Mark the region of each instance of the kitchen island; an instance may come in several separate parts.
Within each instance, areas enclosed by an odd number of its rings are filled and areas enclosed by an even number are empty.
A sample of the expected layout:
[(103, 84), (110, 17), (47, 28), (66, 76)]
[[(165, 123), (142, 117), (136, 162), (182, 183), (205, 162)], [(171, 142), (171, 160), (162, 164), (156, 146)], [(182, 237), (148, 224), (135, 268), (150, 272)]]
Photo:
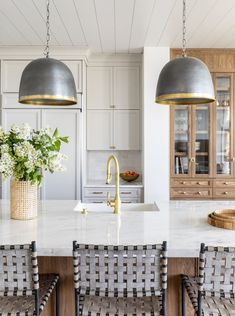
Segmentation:
[[(74, 211), (77, 201), (69, 201), (42, 201), (39, 208), (38, 218), (30, 221), (21, 221), (11, 220), (9, 214), (9, 202), (5, 201), (0, 201), (0, 244), (11, 244), (28, 243), (33, 240), (37, 240), (37, 244), (40, 273), (59, 273), (61, 277), (61, 315), (74, 315), (73, 288), (72, 241), (76, 239), (79, 243), (98, 244), (152, 244), (166, 240), (168, 244), (169, 267), (168, 272), (168, 315), (173, 316), (179, 315), (180, 273), (197, 274), (197, 259), (201, 242), (211, 245), (235, 246), (235, 235), (230, 231), (213, 227), (207, 224), (207, 215), (217, 209), (235, 208), (235, 201), (179, 201), (157, 202), (157, 208), (149, 211), (122, 211), (120, 215), (114, 215), (111, 208), (102, 213), (100, 205), (87, 205), (88, 211), (87, 215)], [(47, 316), (52, 315), (53, 307), (51, 303), (43, 314)], [(193, 315), (192, 311), (187, 315)]]

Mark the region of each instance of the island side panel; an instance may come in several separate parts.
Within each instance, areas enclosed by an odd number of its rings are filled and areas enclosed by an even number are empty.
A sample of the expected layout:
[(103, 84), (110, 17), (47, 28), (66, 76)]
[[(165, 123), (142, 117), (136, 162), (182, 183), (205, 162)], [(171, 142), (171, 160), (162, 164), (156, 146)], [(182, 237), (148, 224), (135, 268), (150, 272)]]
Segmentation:
[[(74, 315), (74, 298), (73, 275), (73, 262), (71, 257), (39, 257), (39, 271), (44, 274), (49, 273), (58, 273), (60, 276), (60, 310), (61, 316)], [(193, 275), (197, 274), (197, 258), (169, 258), (168, 265), (168, 279), (167, 302), (167, 315), (172, 316), (180, 316), (180, 284), (180, 274), (184, 273), (185, 274)], [(45, 316), (54, 316), (54, 295), (42, 315)], [(194, 314), (190, 304), (187, 298), (187, 316), (194, 316)]]

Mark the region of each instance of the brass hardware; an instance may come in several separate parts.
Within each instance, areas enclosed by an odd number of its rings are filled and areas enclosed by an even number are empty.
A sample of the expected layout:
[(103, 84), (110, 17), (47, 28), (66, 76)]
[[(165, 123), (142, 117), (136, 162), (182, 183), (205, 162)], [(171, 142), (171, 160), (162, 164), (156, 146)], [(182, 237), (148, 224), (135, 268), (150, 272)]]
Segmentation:
[(103, 192), (92, 192), (92, 194), (103, 194)]
[(195, 157), (191, 157), (193, 158), (190, 158), (190, 162), (193, 163), (195, 163)]
[[(173, 94), (168, 94), (157, 96), (155, 100), (156, 103), (165, 104), (169, 104), (169, 99), (170, 101), (171, 99), (170, 104), (179, 105), (187, 105), (189, 104), (187, 99), (190, 98), (195, 98), (195, 100), (194, 104), (203, 104), (205, 103), (204, 98), (208, 100), (207, 102), (209, 103), (214, 101), (215, 100), (210, 94), (202, 93), (174, 93), (176, 94), (171, 93)], [(177, 100), (179, 98), (181, 98), (180, 102), (178, 101)], [(201, 101), (199, 100), (198, 99), (198, 98), (202, 99)], [(173, 99), (176, 99), (176, 100), (177, 101), (173, 101)], [(185, 101), (182, 101), (182, 99), (185, 99)]]
[(88, 213), (88, 212), (87, 208), (83, 208), (82, 213), (82, 214), (87, 215)]
[(179, 182), (184, 185), (185, 184), (187, 183), (184, 181)]
[(132, 193), (130, 192), (121, 192), (121, 194), (126, 195), (130, 195)]
[(104, 202), (100, 201), (94, 201), (91, 203), (98, 204), (102, 204)]
[(198, 191), (197, 194), (202, 195), (202, 192), (200, 191)]
[(115, 214), (119, 214), (120, 213), (121, 201), (119, 191), (119, 164), (117, 159), (116, 156), (112, 155), (108, 158), (107, 165), (107, 171), (106, 184), (110, 184), (112, 177), (110, 170), (111, 161), (114, 160), (116, 172), (115, 175), (116, 176), (115, 181), (115, 196), (114, 200), (111, 200), (110, 198), (110, 194), (111, 193), (107, 192), (107, 205), (114, 208), (114, 212)]
[(117, 147), (113, 145), (112, 146), (111, 144), (110, 149), (115, 149)]
[(228, 195), (228, 192), (223, 192), (224, 195)]
[(180, 193), (185, 195), (187, 192), (183, 191), (180, 192)]
[[(51, 100), (52, 102), (51, 104), (49, 105), (56, 105), (54, 106), (61, 105), (72, 105), (77, 103), (76, 99), (72, 96), (54, 95), (29, 95), (25, 96), (21, 96), (19, 99), (19, 103), (21, 103), (33, 105), (45, 105), (45, 101), (42, 100)], [(58, 101), (58, 100), (62, 99), (64, 101)], [(38, 99), (40, 99), (43, 101), (38, 101)], [(52, 101), (56, 101), (57, 102), (54, 102)]]
[(225, 182), (222, 184), (227, 185), (229, 184), (229, 182)]

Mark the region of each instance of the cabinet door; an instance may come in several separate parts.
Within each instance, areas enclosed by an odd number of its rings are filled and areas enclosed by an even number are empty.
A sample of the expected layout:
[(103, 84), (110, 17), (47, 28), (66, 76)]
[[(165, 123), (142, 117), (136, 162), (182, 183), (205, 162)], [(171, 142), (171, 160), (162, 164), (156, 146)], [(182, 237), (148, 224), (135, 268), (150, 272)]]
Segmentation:
[[(26, 110), (18, 109), (20, 110), (14, 109), (10, 109), (6, 110), (2, 110), (2, 125), (4, 129), (4, 130), (8, 130), (13, 124), (20, 125), (24, 123), (28, 123), (31, 127), (33, 129), (38, 129), (40, 128), (41, 114), (40, 116), (41, 112), (40, 110)], [(3, 181), (2, 188), (2, 198), (7, 199), (9, 198), (9, 180), (5, 180), (7, 181)]]
[(232, 139), (233, 129), (232, 124), (233, 110), (232, 105), (233, 101), (232, 90), (233, 84), (232, 75), (228, 74), (216, 74), (215, 78), (216, 96), (215, 121), (215, 175), (224, 177), (233, 176), (233, 166), (232, 162), (233, 144)]
[(79, 93), (82, 93), (82, 61), (64, 60), (60, 60), (68, 66), (72, 73), (74, 78), (76, 87), (76, 91)]
[(191, 160), (191, 148), (190, 144), (191, 134), (191, 108), (186, 105), (179, 105), (171, 109), (171, 127), (173, 127), (171, 134), (171, 145), (173, 156), (171, 163), (171, 174), (174, 176), (184, 177), (191, 176), (191, 168), (192, 164)]
[(112, 85), (112, 67), (88, 67), (87, 72), (87, 108), (90, 109), (108, 109), (113, 108)]
[(139, 150), (140, 148), (140, 125), (139, 110), (114, 110), (114, 146), (119, 150)]
[(113, 110), (87, 110), (87, 150), (106, 150), (115, 149), (111, 146), (113, 146)]
[(114, 102), (115, 109), (138, 109), (140, 101), (140, 82), (139, 67), (114, 67)]
[(26, 66), (31, 60), (3, 60), (2, 63), (2, 76), (1, 74), (2, 82), (2, 92), (18, 92), (19, 90), (20, 81), (21, 77), (23, 71)]
[(80, 120), (80, 112), (75, 110), (42, 110), (42, 126), (45, 127), (49, 126), (54, 129), (58, 127), (59, 133), (63, 136), (69, 136), (69, 144), (62, 144), (61, 153), (68, 155), (68, 160), (64, 162), (67, 171), (54, 173), (55, 174), (46, 173), (43, 182), (42, 195), (43, 199), (78, 199), (80, 196), (80, 152), (82, 136), (81, 137)]

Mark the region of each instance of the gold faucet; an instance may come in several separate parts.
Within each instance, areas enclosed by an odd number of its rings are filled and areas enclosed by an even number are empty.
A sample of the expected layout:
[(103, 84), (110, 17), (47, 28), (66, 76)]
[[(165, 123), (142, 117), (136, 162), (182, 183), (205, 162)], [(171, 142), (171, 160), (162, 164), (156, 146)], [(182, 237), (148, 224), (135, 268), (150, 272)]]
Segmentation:
[(107, 196), (107, 205), (111, 207), (114, 207), (114, 214), (120, 214), (121, 202), (119, 191), (119, 164), (117, 159), (115, 155), (111, 155), (108, 159), (107, 164), (107, 173), (106, 184), (110, 184), (112, 177), (110, 170), (111, 161), (114, 160), (115, 164), (116, 172), (115, 177), (116, 175), (115, 182), (115, 196), (114, 200), (110, 200), (110, 194), (108, 191)]

